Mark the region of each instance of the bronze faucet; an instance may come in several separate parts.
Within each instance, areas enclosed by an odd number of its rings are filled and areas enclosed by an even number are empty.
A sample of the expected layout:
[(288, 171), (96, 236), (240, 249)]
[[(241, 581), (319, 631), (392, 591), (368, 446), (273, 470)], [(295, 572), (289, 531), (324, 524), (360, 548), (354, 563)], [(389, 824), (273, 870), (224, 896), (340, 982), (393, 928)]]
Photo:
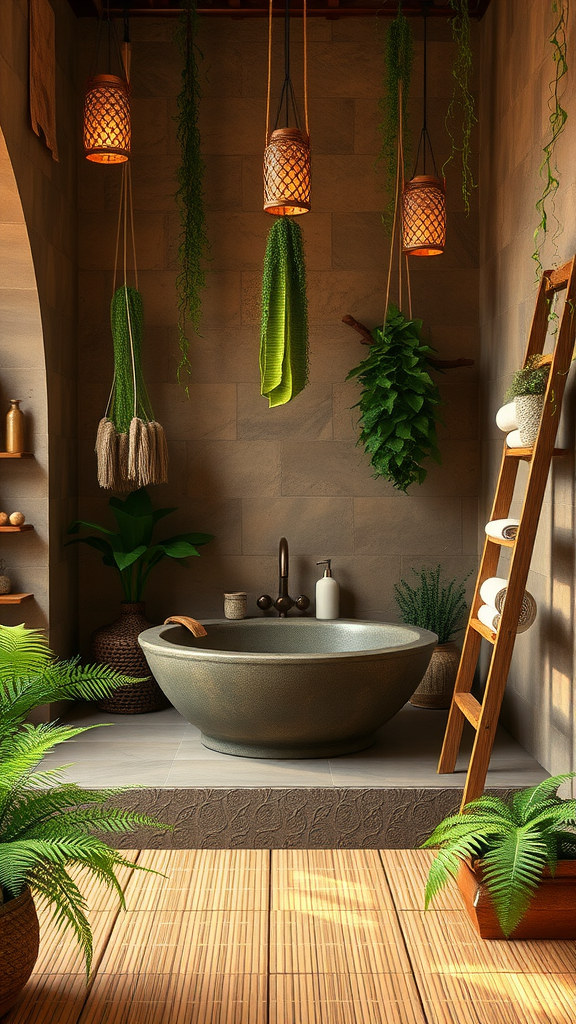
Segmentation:
[(271, 597), (266, 594), (258, 598), (257, 605), (263, 610), (267, 610), (273, 605), (278, 611), (280, 617), (287, 617), (289, 610), (295, 606), (301, 611), (305, 611), (310, 606), (310, 601), (307, 596), (301, 595), (295, 600), (290, 597), (288, 591), (289, 559), (287, 538), (281, 537), (279, 544), (279, 594), (277, 599), (273, 602)]

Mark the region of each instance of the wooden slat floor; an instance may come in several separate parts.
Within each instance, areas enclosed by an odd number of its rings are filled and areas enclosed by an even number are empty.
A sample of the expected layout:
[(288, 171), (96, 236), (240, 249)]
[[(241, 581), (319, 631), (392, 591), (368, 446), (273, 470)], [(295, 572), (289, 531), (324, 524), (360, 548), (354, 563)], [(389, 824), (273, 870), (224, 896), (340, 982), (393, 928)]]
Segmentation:
[(140, 866), (163, 872), (165, 877), (126, 868), (121, 878), (128, 909), (119, 912), (113, 896), (93, 885), (85, 885), (95, 936), (95, 966), (88, 987), (74, 943), (54, 930), (48, 915), (42, 915), (42, 946), (36, 969), (17, 1006), (3, 1020), (3, 1024), (576, 1024), (576, 942), (484, 942), (475, 935), (454, 888), (446, 892), (431, 911), (423, 912), (422, 893), (431, 854), (423, 851), (327, 850), (144, 850), (130, 852)]

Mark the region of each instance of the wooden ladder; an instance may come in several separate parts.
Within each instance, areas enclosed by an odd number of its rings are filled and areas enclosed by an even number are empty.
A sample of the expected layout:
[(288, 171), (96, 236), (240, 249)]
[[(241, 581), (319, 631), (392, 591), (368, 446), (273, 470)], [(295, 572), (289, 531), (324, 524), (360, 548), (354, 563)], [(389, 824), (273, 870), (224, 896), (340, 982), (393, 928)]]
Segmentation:
[[(508, 518), (519, 464), (523, 460), (529, 463), (529, 473), (516, 539), (512, 540), (486, 538), (465, 638), (437, 773), (452, 773), (455, 769), (465, 718), (470, 722), (476, 733), (461, 806), (478, 797), (483, 791), (509, 670), (551, 459), (565, 452), (554, 448), (566, 381), (573, 353), (576, 321), (576, 257), (557, 270), (544, 271), (540, 284), (524, 362), (532, 355), (544, 352), (552, 300), (556, 293), (566, 289), (565, 304), (553, 352), (544, 356), (541, 362), (550, 364), (544, 407), (537, 438), (533, 448), (509, 448), (504, 440), (502, 461), (490, 520)], [(497, 633), (493, 632), (476, 617), (481, 604), (480, 589), (485, 580), (495, 576), (502, 546), (513, 548), (506, 597)], [(482, 637), (492, 645), (490, 664), (482, 702), (478, 701), (471, 693)]]

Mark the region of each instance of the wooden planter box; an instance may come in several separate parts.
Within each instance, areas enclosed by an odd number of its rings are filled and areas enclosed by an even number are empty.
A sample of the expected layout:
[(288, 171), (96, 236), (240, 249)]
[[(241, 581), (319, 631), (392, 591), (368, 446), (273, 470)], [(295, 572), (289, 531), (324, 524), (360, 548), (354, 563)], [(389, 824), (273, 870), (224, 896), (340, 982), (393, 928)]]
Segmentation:
[[(545, 868), (541, 882), (524, 917), (509, 938), (516, 939), (576, 939), (576, 860), (558, 861), (555, 877), (551, 877), (549, 870)], [(476, 861), (472, 866), (463, 862), (456, 880), (469, 915), (476, 929), (482, 938), (505, 938), (497, 919), (491, 899), (482, 879), (482, 869)]]

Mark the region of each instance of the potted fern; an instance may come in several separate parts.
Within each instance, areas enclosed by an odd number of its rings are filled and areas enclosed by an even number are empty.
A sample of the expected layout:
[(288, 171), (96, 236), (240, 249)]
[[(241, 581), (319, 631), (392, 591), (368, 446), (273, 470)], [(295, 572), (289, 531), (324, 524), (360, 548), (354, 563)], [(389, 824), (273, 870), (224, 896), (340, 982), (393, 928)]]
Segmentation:
[(550, 368), (549, 364), (540, 365), (542, 358), (541, 354), (533, 354), (527, 361), (525, 366), (515, 372), (512, 383), (505, 395), (505, 404), (514, 401), (521, 446), (530, 447), (535, 443), (543, 410)]
[(434, 650), (426, 673), (410, 701), (414, 706), (439, 709), (449, 707), (460, 659), (460, 650), (452, 640), (460, 627), (466, 610), (465, 593), (465, 580), (458, 582), (455, 578), (447, 582), (441, 578), (441, 565), (434, 568), (412, 569), (419, 582), (413, 588), (404, 578), (394, 588), (401, 621), (433, 631), (438, 637), (438, 644)]
[(462, 813), (448, 817), (438, 825), (423, 847), (440, 847), (430, 869), (425, 892), (425, 908), (454, 876), (472, 921), (482, 938), (555, 939), (576, 939), (576, 800), (562, 800), (557, 794), (558, 786), (576, 776), (571, 773), (548, 778), (537, 786), (516, 793), (508, 801), (486, 794), (466, 805)]
[(60, 781), (65, 767), (36, 770), (43, 757), (58, 744), (87, 730), (53, 723), (34, 725), (26, 721), (33, 707), (63, 699), (103, 697), (130, 680), (104, 665), (81, 667), (77, 661), (56, 661), (40, 631), (17, 627), (0, 626), (0, 884), (0, 1017), (10, 1009), (32, 972), (38, 953), (39, 931), (35, 901), (52, 907), (57, 925), (71, 929), (83, 951), (88, 977), (92, 959), (93, 945), (85, 898), (69, 869), (77, 867), (116, 891), (123, 906), (123, 895), (114, 870), (123, 864), (139, 868), (105, 843), (100, 836), (132, 831), (138, 826), (167, 827), (142, 814), (111, 806), (108, 800), (123, 789), (85, 791), (75, 784)]

